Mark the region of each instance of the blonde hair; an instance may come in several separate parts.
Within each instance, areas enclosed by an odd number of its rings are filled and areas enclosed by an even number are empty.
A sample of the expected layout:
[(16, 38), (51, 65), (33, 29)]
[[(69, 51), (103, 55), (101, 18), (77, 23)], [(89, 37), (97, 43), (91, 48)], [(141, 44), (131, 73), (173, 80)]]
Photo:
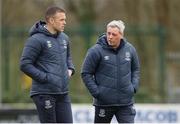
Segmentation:
[(107, 28), (110, 27), (117, 27), (121, 33), (124, 33), (125, 25), (123, 21), (119, 20), (114, 20), (112, 21), (107, 24)]

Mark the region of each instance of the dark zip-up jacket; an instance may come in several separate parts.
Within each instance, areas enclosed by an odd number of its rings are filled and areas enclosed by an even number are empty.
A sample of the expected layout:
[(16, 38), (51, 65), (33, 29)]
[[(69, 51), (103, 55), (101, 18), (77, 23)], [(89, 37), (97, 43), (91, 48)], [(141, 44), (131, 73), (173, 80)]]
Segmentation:
[(68, 69), (70, 69), (74, 72), (74, 65), (73, 65), (70, 53), (69, 43), (69, 39), (67, 35), (66, 34), (62, 32), (54, 35), (52, 34), (44, 27), (46, 23), (41, 21), (40, 21), (33, 25), (33, 26), (30, 31), (30, 37), (28, 38), (24, 48), (23, 51), (20, 62), (20, 69), (26, 74), (32, 78), (32, 87), (30, 93), (31, 96), (38, 94), (64, 94), (68, 93), (68, 81), (69, 83)]
[(133, 104), (134, 102), (133, 98), (134, 94), (138, 89), (139, 79), (140, 67), (138, 57), (135, 48), (128, 42), (124, 39), (121, 39), (121, 41), (120, 45), (116, 50), (109, 46), (105, 35), (104, 35), (99, 38), (97, 43), (91, 48), (89, 49), (83, 64), (82, 70), (81, 74), (83, 81), (91, 94), (95, 99), (94, 100), (94, 105), (97, 106), (124, 106)]

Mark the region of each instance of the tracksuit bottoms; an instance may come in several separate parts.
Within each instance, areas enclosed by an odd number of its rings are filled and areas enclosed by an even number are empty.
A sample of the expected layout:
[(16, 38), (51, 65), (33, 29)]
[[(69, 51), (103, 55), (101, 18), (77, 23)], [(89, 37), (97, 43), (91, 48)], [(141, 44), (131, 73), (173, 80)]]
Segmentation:
[(40, 95), (36, 95), (32, 96), (32, 98), (36, 106), (38, 112), (39, 118), (41, 123), (73, 123), (72, 113), (71, 104), (70, 98), (69, 98), (68, 94), (59, 95), (55, 95), (44, 94)]
[(136, 114), (136, 112), (133, 106), (134, 105), (129, 105), (131, 106), (113, 106), (109, 107), (95, 106), (95, 112), (94, 123), (110, 123), (114, 115), (115, 115), (116, 119), (117, 119), (118, 123), (134, 123), (134, 119)]

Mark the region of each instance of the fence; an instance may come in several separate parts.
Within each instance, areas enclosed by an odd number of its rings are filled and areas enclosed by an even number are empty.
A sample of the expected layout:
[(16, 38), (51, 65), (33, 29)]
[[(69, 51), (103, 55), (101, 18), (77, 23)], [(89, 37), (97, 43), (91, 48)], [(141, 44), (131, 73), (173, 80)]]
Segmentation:
[[(136, 97), (137, 102), (147, 103), (148, 102), (163, 102), (167, 101), (166, 96), (165, 67), (165, 53), (164, 49), (165, 41), (165, 33), (163, 28), (158, 26), (154, 28), (152, 27), (146, 27), (130, 26), (125, 33), (126, 38), (136, 47), (138, 52), (141, 64), (141, 74), (140, 89)], [(11, 28), (13, 27), (3, 27), (2, 34), (2, 41), (1, 45), (2, 61), (1, 59), (2, 67), (1, 66), (2, 73), (2, 77), (1, 81), (2, 85), (1, 88), (2, 101), (3, 103), (20, 102), (32, 102), (29, 98), (29, 92), (31, 84), (31, 79), (22, 73), (19, 69), (19, 61), (25, 41), (28, 36), (28, 29), (23, 27)], [(72, 41), (71, 45), (72, 51), (73, 60), (76, 67), (76, 75), (72, 77), (70, 85), (71, 96), (73, 102), (78, 103), (91, 102), (91, 97), (82, 82), (80, 78), (80, 73), (81, 65), (86, 53), (87, 49), (95, 43), (98, 36), (100, 34), (103, 32), (103, 26), (99, 26), (95, 28), (90, 29), (88, 28), (92, 26), (85, 26), (81, 27), (76, 27), (69, 29), (67, 29), (67, 33), (70, 37)]]

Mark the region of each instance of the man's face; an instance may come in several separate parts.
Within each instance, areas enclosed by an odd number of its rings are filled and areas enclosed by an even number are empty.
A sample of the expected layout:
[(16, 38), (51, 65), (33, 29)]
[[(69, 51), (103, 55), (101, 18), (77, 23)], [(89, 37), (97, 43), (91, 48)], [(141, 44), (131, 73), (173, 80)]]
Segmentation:
[(65, 13), (61, 12), (57, 12), (52, 18), (52, 27), (55, 31), (59, 32), (63, 32), (64, 30), (64, 28), (66, 24), (66, 17)]
[(121, 34), (118, 28), (116, 27), (108, 27), (107, 30), (107, 32), (106, 32), (108, 44), (114, 48), (117, 48), (119, 46), (120, 42), (120, 41), (123, 37), (123, 36), (122, 32)]

